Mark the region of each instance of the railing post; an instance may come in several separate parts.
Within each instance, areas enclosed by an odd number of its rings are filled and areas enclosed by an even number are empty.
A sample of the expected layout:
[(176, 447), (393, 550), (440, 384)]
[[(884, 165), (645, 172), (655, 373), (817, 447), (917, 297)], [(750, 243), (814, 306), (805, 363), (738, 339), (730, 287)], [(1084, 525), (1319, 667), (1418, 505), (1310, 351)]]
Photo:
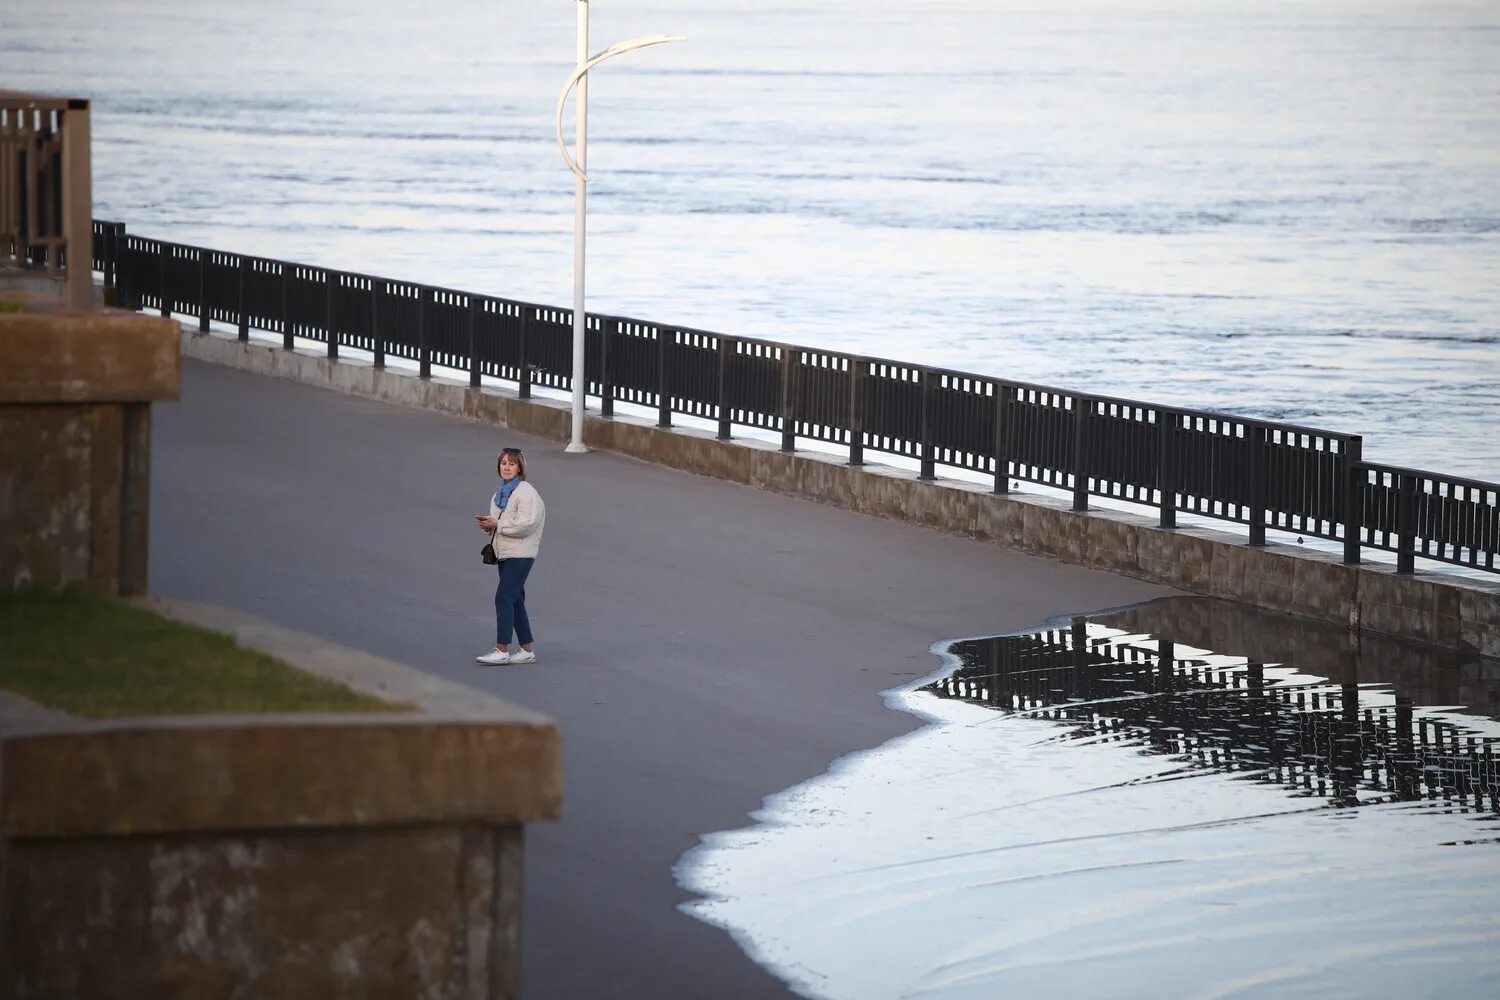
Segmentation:
[(291, 351), (294, 346), (293, 326), (290, 317), (290, 286), (293, 276), (294, 266), (285, 262), (278, 262), (281, 269), (281, 318), (283, 330), (283, 349)]
[(169, 261), (172, 245), (158, 241), (159, 254), (158, 258), (160, 283), (160, 315), (165, 318), (170, 318), (172, 314), (172, 302), (169, 279), (170, 271)]
[(1342, 454), (1341, 468), (1344, 506), (1344, 564), (1357, 564), (1361, 563), (1361, 543), (1363, 504), (1362, 486), (1366, 473), (1359, 466), (1362, 461), (1362, 436), (1353, 436), (1346, 440)]
[(481, 366), (477, 351), (478, 345), (477, 328), (481, 305), (481, 301), (478, 296), (469, 293), (468, 298), (469, 305), (467, 321), (468, 358), (469, 362), (469, 386), (475, 388), (480, 387), (481, 381), (480, 376)]
[(123, 255), (126, 236), (126, 227), (124, 223), (115, 223), (110, 228), (111, 258), (111, 285), (115, 292), (115, 304), (119, 303), (121, 260)]
[(376, 369), (385, 367), (385, 341), (381, 331), (380, 318), (380, 299), (383, 294), (388, 294), (388, 283), (381, 280), (371, 280), (371, 329), (372, 343), (374, 355), (373, 364)]
[(336, 307), (335, 297), (338, 280), (337, 272), (325, 271), (325, 323), (327, 339), (327, 356), (331, 359), (336, 359), (338, 355), (338, 341)]
[(864, 466), (864, 394), (869, 372), (869, 361), (863, 358), (853, 358), (850, 362), (850, 377), (849, 396), (850, 406), (849, 419), (850, 437), (849, 466)]
[(107, 306), (119, 306), (118, 284), (119, 224), (109, 223), (104, 226), (102, 232), (104, 248), (103, 261), (103, 281), (104, 301)]
[(667, 327), (657, 327), (658, 355), (657, 387), (658, 401), (658, 417), (657, 426), (665, 428), (672, 426), (672, 414), (669, 359), (669, 352), (676, 333)]
[(1399, 478), (1399, 484), (1397, 502), (1397, 528), (1398, 536), (1397, 559), (1397, 574), (1414, 574), (1417, 481), (1415, 476), (1403, 474)]
[(1249, 478), (1248, 545), (1253, 546), (1266, 546), (1266, 521), (1269, 430), (1262, 424), (1247, 424), (1246, 431), (1250, 451), (1249, 458)]
[(994, 402), (993, 427), (994, 436), (993, 451), (994, 472), (993, 493), (998, 494), (1008, 494), (1010, 488), (1008, 432), (1010, 403), (1014, 395), (1014, 388), (1004, 383), (996, 383), (992, 397)]
[(935, 480), (935, 453), (932, 430), (932, 401), (934, 381), (938, 378), (937, 373), (921, 368), (920, 373), (920, 463), (919, 480)]
[(419, 363), (419, 377), (425, 379), (431, 378), (431, 354), (428, 343), (427, 332), (428, 308), (432, 298), (432, 290), (426, 286), (419, 286), (417, 323)]
[(124, 223), (116, 224), (117, 237), (117, 302), (121, 307), (135, 310), (139, 308), (139, 297), (135, 290), (130, 268), (126, 262), (129, 251), (128, 242), (128, 234)]
[(197, 286), (199, 311), (198, 316), (198, 333), (207, 333), (209, 329), (210, 312), (208, 302), (207, 279), (207, 272), (209, 251), (198, 247), (198, 257)]
[(527, 356), (529, 319), (528, 314), (529, 307), (521, 304), (519, 311), (518, 375), (518, 397), (524, 399), (531, 397), (531, 375)]
[(613, 417), (613, 386), (610, 376), (610, 344), (614, 334), (619, 331), (619, 320), (613, 317), (601, 318), (599, 362), (600, 378), (600, 414), (605, 417)]
[(1158, 484), (1159, 500), (1159, 526), (1168, 529), (1176, 528), (1178, 478), (1177, 463), (1179, 415), (1173, 410), (1157, 409), (1159, 440)]
[(780, 408), (782, 425), (781, 452), (790, 453), (795, 451), (796, 434), (795, 391), (795, 374), (800, 352), (794, 348), (783, 345), (780, 349), (781, 353), (780, 386)]
[(250, 259), (241, 254), (238, 258), (237, 277), (236, 308), (237, 338), (242, 341), (248, 341), (249, 326), (246, 295)]
[(734, 350), (734, 342), (731, 338), (719, 335), (719, 348), (717, 355), (717, 410), (718, 424), (716, 436), (718, 440), (731, 440), (731, 415), (727, 396), (729, 359)]
[(1087, 397), (1078, 395), (1073, 397), (1074, 407), (1074, 427), (1073, 468), (1074, 480), (1072, 504), (1072, 510), (1076, 512), (1087, 512), (1089, 495), (1087, 457), (1089, 412), (1091, 408), (1091, 400)]

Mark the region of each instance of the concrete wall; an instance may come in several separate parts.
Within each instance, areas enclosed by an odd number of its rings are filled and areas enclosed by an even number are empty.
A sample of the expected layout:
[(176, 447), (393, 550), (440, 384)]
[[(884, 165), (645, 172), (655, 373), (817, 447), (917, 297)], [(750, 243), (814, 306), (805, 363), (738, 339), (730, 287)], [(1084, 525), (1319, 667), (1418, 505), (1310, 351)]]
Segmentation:
[[(497, 980), (504, 965), (490, 956), (514, 953), (513, 927), (496, 916), (519, 904), (520, 826), (469, 825), (164, 837), (48, 838), (17, 841), (6, 850), (9, 876), (0, 918), (6, 937), (7, 997), (66, 997), (467, 998), (516, 996), (515, 984)], [(501, 894), (515, 898), (509, 907), (493, 905)]]
[(78, 585), (111, 594), (144, 594), (147, 577), (147, 506), (149, 491), (150, 401), (177, 398), (180, 376), (177, 326), (169, 320), (126, 314), (28, 313), (0, 314), (0, 589)]
[[(1253, 547), (1223, 532), (1196, 528), (1162, 529), (1151, 518), (1105, 510), (1074, 512), (1067, 501), (1020, 494), (996, 496), (983, 487), (955, 481), (920, 482), (914, 473), (874, 464), (854, 469), (838, 458), (815, 452), (781, 453), (774, 444), (752, 439), (719, 441), (709, 432), (683, 428), (663, 429), (638, 418), (590, 416), (584, 425), (587, 444), (667, 466), (988, 541), (1019, 550), (1215, 596), (1370, 631), (1403, 636), (1489, 656), (1500, 656), (1500, 582), (1424, 574), (1402, 576), (1380, 565), (1345, 566), (1338, 556), (1281, 544)], [(570, 426), (567, 406), (548, 400), (521, 400), (513, 392), (436, 379), (420, 379), (403, 371), (208, 335), (183, 333), (183, 353), (203, 360), (396, 403), (463, 416), (555, 440), (567, 440)]]
[(172, 617), (220, 630), (295, 666), (417, 709), (411, 713), (326, 716), (173, 717), (92, 722), (10, 703), (0, 718), (0, 991), (5, 997), (509, 998), (519, 991), (523, 825), (559, 815), (561, 790), (560, 737), (552, 721), (465, 687), (222, 609), (152, 598), (151, 607)]

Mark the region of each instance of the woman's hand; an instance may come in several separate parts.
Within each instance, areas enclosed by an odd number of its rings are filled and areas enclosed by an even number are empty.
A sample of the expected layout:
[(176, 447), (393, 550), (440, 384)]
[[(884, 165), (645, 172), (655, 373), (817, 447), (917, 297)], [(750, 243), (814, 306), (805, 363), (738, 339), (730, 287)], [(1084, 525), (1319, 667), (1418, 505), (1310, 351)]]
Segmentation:
[(487, 532), (494, 531), (496, 527), (497, 519), (493, 517), (485, 516), (476, 516), (475, 520), (478, 526), (483, 530)]

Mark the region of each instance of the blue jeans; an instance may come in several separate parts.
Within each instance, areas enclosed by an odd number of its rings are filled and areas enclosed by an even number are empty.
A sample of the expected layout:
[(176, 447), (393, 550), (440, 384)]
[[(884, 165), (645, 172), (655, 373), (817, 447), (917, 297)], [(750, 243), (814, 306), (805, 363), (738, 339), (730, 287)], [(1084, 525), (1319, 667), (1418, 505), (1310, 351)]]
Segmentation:
[(498, 565), (499, 577), (495, 597), (497, 632), (496, 645), (502, 647), (509, 646), (513, 628), (521, 646), (532, 645), (533, 637), (525, 605), (524, 584), (535, 562), (535, 558), (508, 558), (500, 561)]

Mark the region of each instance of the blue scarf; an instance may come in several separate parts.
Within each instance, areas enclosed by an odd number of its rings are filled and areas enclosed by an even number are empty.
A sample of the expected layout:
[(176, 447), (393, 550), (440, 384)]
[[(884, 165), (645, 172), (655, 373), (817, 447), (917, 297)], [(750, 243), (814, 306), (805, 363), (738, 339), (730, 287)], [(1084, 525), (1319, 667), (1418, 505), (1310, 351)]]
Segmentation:
[(508, 482), (501, 479), (499, 487), (494, 495), (494, 501), (499, 510), (503, 512), (511, 495), (522, 481), (520, 477), (516, 476)]

